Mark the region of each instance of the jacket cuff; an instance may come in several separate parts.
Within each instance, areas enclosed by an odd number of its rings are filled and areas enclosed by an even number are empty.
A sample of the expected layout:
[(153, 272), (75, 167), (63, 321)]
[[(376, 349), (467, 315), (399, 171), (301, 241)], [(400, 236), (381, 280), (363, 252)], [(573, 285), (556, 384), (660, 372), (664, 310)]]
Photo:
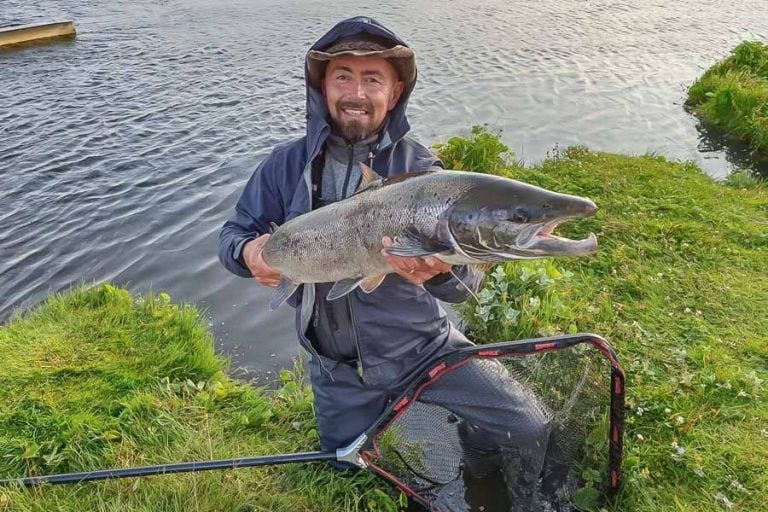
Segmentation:
[(253, 237), (247, 237), (241, 239), (235, 244), (232, 255), (234, 260), (242, 266), (250, 275), (250, 270), (243, 260), (243, 251), (245, 244), (254, 239)]
[[(444, 284), (455, 277), (449, 272), (444, 272), (446, 273), (441, 273), (428, 280), (427, 283), (430, 285), (440, 285)], [(454, 272), (460, 271), (462, 269), (457, 268)]]

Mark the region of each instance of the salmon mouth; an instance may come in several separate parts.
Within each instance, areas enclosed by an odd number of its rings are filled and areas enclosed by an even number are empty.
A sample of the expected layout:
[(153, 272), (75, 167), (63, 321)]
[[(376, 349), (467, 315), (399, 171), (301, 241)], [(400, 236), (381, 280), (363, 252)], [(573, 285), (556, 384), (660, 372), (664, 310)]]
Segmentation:
[(597, 239), (595, 233), (590, 233), (588, 237), (583, 239), (571, 239), (554, 234), (554, 230), (562, 223), (571, 218), (581, 218), (579, 217), (560, 218), (541, 224), (534, 224), (522, 230), (516, 240), (516, 249), (538, 255), (572, 255), (576, 256), (594, 254), (597, 248)]

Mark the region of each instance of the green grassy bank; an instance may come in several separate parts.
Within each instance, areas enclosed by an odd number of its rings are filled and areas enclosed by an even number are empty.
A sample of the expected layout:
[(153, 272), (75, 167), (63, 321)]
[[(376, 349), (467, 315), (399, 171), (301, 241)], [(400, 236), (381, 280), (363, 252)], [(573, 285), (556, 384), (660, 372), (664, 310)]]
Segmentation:
[[(440, 150), (447, 162), (470, 168), (475, 164), (560, 191), (589, 196), (601, 207), (595, 219), (560, 226), (558, 232), (568, 235), (598, 234), (600, 252), (592, 258), (506, 265), (489, 280), (488, 288), (463, 308), (471, 329), (483, 341), (578, 330), (600, 333), (614, 344), (628, 373), (625, 484), (615, 503), (604, 505), (610, 511), (760, 511), (768, 500), (768, 314), (768, 188), (750, 181), (745, 189), (714, 182), (693, 165), (669, 162), (659, 157), (629, 157), (571, 148), (538, 166), (524, 169), (498, 157), (504, 146), (494, 145), (495, 137), (454, 140)], [(0, 328), (0, 477), (311, 450), (318, 448), (309, 393), (290, 372), (283, 372), (283, 386), (273, 393), (255, 390), (226, 378), (224, 363), (214, 355), (212, 338), (196, 308), (172, 304), (166, 294), (137, 299), (121, 289), (108, 285), (56, 297)], [(368, 474), (340, 475), (318, 464), (166, 476), (36, 489), (0, 489), (0, 510), (138, 510), (317, 511), (394, 510), (397, 504), (385, 494), (387, 487)]]
[[(0, 476), (5, 477), (284, 453), (318, 449), (310, 393), (290, 371), (281, 373), (282, 387), (269, 395), (226, 378), (223, 361), (214, 355), (212, 338), (198, 309), (172, 304), (166, 294), (135, 299), (125, 290), (106, 285), (53, 298), (33, 311), (0, 328)], [(0, 488), (0, 511), (104, 510), (117, 511), (254, 511), (393, 510), (394, 505), (370, 475), (342, 476), (321, 464), (175, 475), (61, 486), (47, 486), (36, 489)]]
[(736, 47), (726, 59), (710, 68), (689, 89), (686, 104), (707, 121), (724, 130), (731, 136), (748, 142), (755, 151), (768, 154), (768, 45), (757, 41), (746, 41)]
[(768, 186), (740, 175), (718, 184), (692, 164), (669, 162), (659, 156), (630, 157), (571, 148), (535, 168), (523, 168), (504, 158), (503, 149), (486, 131), (477, 128), (470, 139), (456, 139), (439, 148), (448, 165), (487, 170), (556, 190), (591, 197), (600, 207), (595, 219), (562, 225), (557, 232), (582, 237), (594, 231), (600, 243), (597, 255), (587, 259), (510, 263), (493, 271), (477, 301), (465, 303), (461, 311), (476, 339), (494, 341), (562, 332), (588, 331), (604, 335), (617, 349), (628, 375), (625, 486), (610, 510), (679, 511), (723, 510), (762, 511), (768, 501), (768, 252)]

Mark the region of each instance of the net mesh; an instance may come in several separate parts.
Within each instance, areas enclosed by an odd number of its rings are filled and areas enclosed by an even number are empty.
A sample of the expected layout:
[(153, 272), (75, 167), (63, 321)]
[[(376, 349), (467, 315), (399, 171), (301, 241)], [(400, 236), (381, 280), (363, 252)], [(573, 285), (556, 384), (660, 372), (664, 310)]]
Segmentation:
[(398, 405), (385, 427), (374, 436), (372, 446), (363, 452), (363, 457), (374, 469), (410, 494), (423, 506), (431, 510), (491, 512), (495, 511), (574, 510), (573, 495), (577, 489), (587, 486), (601, 487), (609, 472), (609, 427), (611, 396), (611, 363), (594, 345), (583, 343), (558, 350), (488, 356), (481, 351), (435, 369), (415, 390), (410, 399)]

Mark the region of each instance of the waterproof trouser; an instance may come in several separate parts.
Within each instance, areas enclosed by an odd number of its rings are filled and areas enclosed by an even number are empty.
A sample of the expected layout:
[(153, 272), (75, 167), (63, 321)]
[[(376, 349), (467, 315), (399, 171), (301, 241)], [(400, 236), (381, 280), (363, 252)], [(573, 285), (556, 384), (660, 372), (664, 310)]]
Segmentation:
[[(542, 466), (548, 440), (550, 417), (533, 393), (511, 377), (501, 363), (493, 360), (473, 360), (459, 368), (444, 374), (421, 394), (417, 401), (442, 407), (454, 414), (461, 423), (459, 431), (464, 448), (480, 452), (501, 452), (520, 460), (523, 480), (537, 479)], [(376, 386), (366, 385), (353, 366), (340, 363), (329, 373), (312, 359), (310, 367), (315, 399), (314, 403), (321, 443), (323, 450), (334, 450), (350, 443), (371, 425), (391, 402), (405, 390), (396, 383)]]

